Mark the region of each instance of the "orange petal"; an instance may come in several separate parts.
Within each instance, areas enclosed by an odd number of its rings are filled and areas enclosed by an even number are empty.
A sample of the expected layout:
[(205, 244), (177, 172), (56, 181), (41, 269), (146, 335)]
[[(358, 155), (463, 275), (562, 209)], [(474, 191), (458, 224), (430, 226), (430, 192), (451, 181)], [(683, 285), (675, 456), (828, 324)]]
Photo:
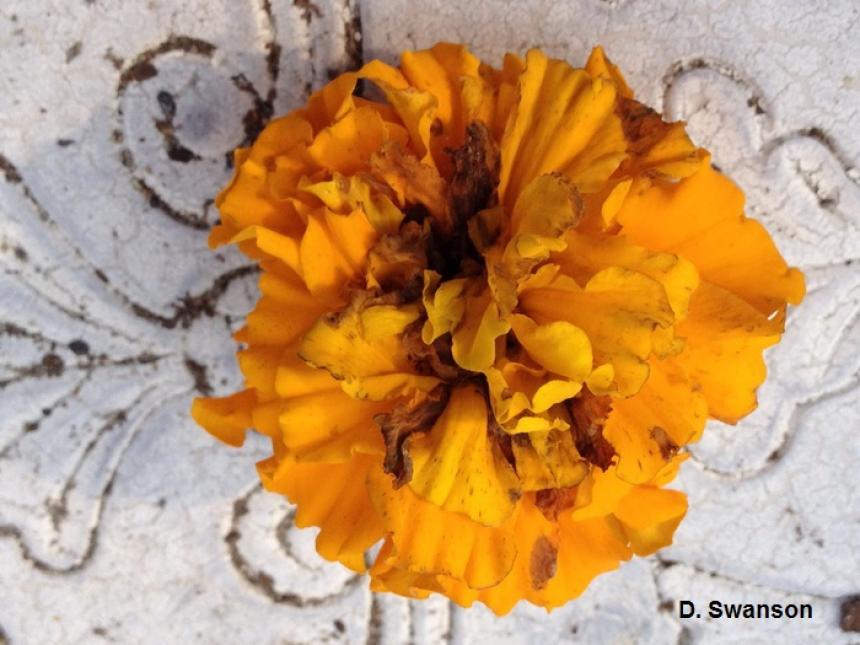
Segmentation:
[(677, 333), (686, 339), (684, 350), (676, 359), (686, 370), (695, 388), (700, 389), (708, 404), (709, 415), (732, 424), (756, 408), (756, 390), (766, 377), (766, 368), (762, 355), (764, 349), (778, 342), (783, 329), (783, 316), (767, 317), (732, 293), (707, 282), (702, 282), (692, 299), (688, 318), (677, 326)]
[(392, 479), (376, 469), (372, 469), (367, 477), (371, 497), (382, 517), (386, 530), (390, 533), (393, 546), (392, 566), (418, 574), (444, 574), (463, 581), (474, 589), (490, 587), (502, 580), (511, 569), (516, 553), (516, 547), (509, 527), (485, 527), (462, 514), (446, 511), (416, 495), (408, 485), (394, 490)]
[(252, 390), (244, 390), (229, 396), (218, 398), (196, 398), (193, 403), (191, 413), (195, 421), (208, 432), (225, 443), (235, 446), (241, 446), (244, 442), (246, 429), (251, 426), (251, 409), (256, 403), (256, 393)]
[(607, 120), (618, 118), (613, 111), (616, 90), (614, 83), (592, 78), (585, 70), (573, 68), (563, 61), (551, 60), (538, 50), (530, 50), (526, 57), (526, 65), (517, 85), (519, 100), (510, 115), (501, 143), (501, 170), (499, 192), (502, 203), (509, 208), (513, 206), (522, 188), (538, 175), (563, 170), (575, 162), (577, 156), (587, 150), (592, 140)]
[(341, 119), (321, 131), (308, 148), (309, 156), (318, 166), (345, 174), (350, 174), (369, 168), (371, 155), (389, 138), (386, 127), (379, 113), (368, 107), (362, 107), (349, 112)]
[(630, 542), (633, 552), (641, 556), (649, 555), (672, 543), (673, 534), (687, 511), (687, 497), (679, 491), (640, 486), (635, 488), (619, 502), (613, 513), (622, 525), (625, 534)]
[(650, 481), (672, 456), (677, 448), (698, 439), (704, 429), (708, 411), (707, 403), (702, 393), (693, 390), (693, 385), (682, 368), (674, 361), (663, 361), (651, 359), (649, 379), (637, 394), (627, 399), (616, 399), (603, 430), (603, 435), (613, 446), (618, 455), (617, 476), (629, 483), (642, 483)]
[(800, 272), (787, 266), (767, 233), (759, 223), (743, 216), (744, 195), (734, 183), (705, 163), (697, 173), (675, 184), (654, 185), (641, 192), (631, 191), (618, 216), (624, 233), (637, 243), (656, 251), (676, 252), (696, 264), (702, 278), (736, 293), (767, 316), (775, 311), (786, 301), (797, 305), (805, 293), (803, 276)]
[(299, 528), (314, 526), (321, 528), (316, 543), (317, 552), (327, 560), (340, 562), (356, 572), (365, 572), (364, 552), (384, 536), (384, 527), (364, 485), (369, 468), (381, 469), (379, 458), (363, 455), (358, 455), (348, 461), (340, 463), (294, 463), (286, 459), (274, 468), (272, 462), (261, 462), (257, 470), (266, 489), (285, 495), (297, 506), (295, 524)]

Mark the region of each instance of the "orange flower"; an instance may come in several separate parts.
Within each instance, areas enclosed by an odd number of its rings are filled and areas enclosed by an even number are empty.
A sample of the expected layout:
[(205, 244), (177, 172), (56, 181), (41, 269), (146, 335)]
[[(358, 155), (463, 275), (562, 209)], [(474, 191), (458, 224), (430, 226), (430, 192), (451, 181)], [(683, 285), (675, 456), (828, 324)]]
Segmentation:
[[(326, 558), (364, 572), (366, 550), (382, 542), (370, 570), (372, 589), (419, 597), (442, 592), (464, 606), (480, 600), (501, 615), (522, 599), (551, 609), (580, 594), (597, 574), (668, 545), (687, 508), (684, 494), (665, 488), (686, 455), (680, 448), (700, 437), (708, 416), (734, 423), (756, 407), (755, 392), (766, 374), (761, 351), (780, 340), (787, 301), (796, 305), (804, 295), (803, 275), (786, 265), (762, 225), (744, 216), (742, 191), (710, 165), (710, 155), (692, 144), (681, 123), (669, 123), (636, 100), (618, 71), (597, 47), (583, 70), (531, 50), (523, 60), (508, 54), (499, 70), (482, 63), (462, 46), (441, 43), (429, 50), (403, 53), (399, 69), (377, 61), (339, 77), (311, 97), (306, 107), (270, 123), (251, 148), (236, 150), (236, 177), (217, 199), (223, 219), (209, 237), (212, 247), (229, 242), (260, 263), (262, 296), (235, 339), (247, 346), (237, 354), (247, 387), (231, 397), (195, 400), (192, 415), (209, 433), (240, 446), (249, 427), (272, 438), (273, 455), (257, 465), (264, 486), (297, 504), (296, 524), (320, 527), (317, 549)], [(360, 80), (376, 89), (373, 101), (355, 93)]]

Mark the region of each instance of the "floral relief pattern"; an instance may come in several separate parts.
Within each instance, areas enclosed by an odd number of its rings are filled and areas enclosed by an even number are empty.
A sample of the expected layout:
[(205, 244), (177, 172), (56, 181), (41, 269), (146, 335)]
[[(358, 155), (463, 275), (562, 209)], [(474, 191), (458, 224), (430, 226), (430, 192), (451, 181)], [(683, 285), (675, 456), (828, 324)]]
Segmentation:
[[(462, 611), (437, 598), (422, 604), (368, 593), (366, 581), (325, 563), (313, 552), (313, 533), (293, 527), (293, 511), (284, 500), (260, 490), (250, 463), (266, 454), (258, 441), (233, 454), (194, 430), (186, 412), (192, 396), (228, 393), (238, 384), (229, 338), (256, 300), (255, 272), (235, 252), (208, 253), (205, 233), (218, 218), (210, 200), (231, 174), (229, 150), (254, 138), (268, 119), (295, 107), (333, 74), (361, 63), (361, 53), (391, 59), (399, 49), (449, 39), (474, 41), (480, 53), (545, 44), (576, 63), (599, 37), (576, 25), (582, 15), (620, 32), (635, 21), (659, 21), (661, 13), (637, 8), (637, 2), (583, 2), (554, 16), (571, 33), (563, 39), (550, 24), (526, 23), (507, 13), (499, 24), (520, 24), (528, 43), (496, 28), (472, 37), (464, 21), (490, 25), (491, 1), (457, 15), (446, 7), (422, 30), (410, 24), (398, 2), (253, 2), (187, 6), (172, 15), (169, 3), (153, 3), (152, 16), (118, 5), (77, 7), (64, 19), (47, 13), (61, 5), (42, 0), (35, 9), (17, 1), (0, 10), (2, 28), (17, 49), (0, 66), (7, 87), (0, 112), (0, 294), (0, 582), (0, 636), (0, 641), (27, 642), (38, 632), (50, 641), (128, 640), (148, 631), (170, 639), (230, 640), (252, 627), (263, 642), (470, 642), (481, 636), (514, 643), (537, 630), (556, 640), (584, 641), (609, 634), (652, 642), (732, 637), (731, 625), (689, 626), (664, 609), (698, 586), (717, 596), (814, 603), (822, 617), (803, 634), (833, 642), (848, 641), (837, 625), (840, 599), (853, 593), (858, 510), (844, 490), (851, 478), (848, 427), (856, 426), (860, 346), (860, 176), (855, 168), (860, 141), (840, 135), (851, 105), (834, 100), (796, 119), (791, 94), (775, 92), (741, 55), (686, 41), (667, 52), (660, 68), (636, 67), (630, 82), (646, 96), (654, 87), (666, 116), (686, 120), (693, 140), (712, 149), (715, 162), (743, 186), (750, 215), (763, 220), (789, 261), (808, 274), (807, 302), (789, 316), (784, 343), (767, 355), (770, 379), (759, 392), (759, 409), (737, 427), (714, 425), (691, 450), (692, 463), (677, 484), (691, 497), (691, 511), (673, 546), (656, 558), (627, 565), (551, 616), (525, 608), (500, 621), (483, 610)], [(834, 27), (812, 45), (822, 55), (833, 50), (845, 27)], [(83, 588), (116, 608), (98, 612), (76, 597)], [(623, 66), (632, 52), (601, 36), (610, 54)], [(740, 527), (735, 535), (714, 533), (716, 519)], [(35, 61), (44, 61), (44, 86), (32, 80)], [(40, 29), (57, 35), (51, 45), (37, 45)], [(833, 456), (825, 441), (842, 441), (846, 448)], [(832, 466), (823, 469), (810, 455), (828, 456)], [(46, 607), (56, 619), (40, 633)], [(779, 626), (757, 625), (764, 638)], [(30, 130), (32, 117), (45, 123), (37, 133)], [(90, 21), (105, 28), (97, 34), (84, 28)], [(719, 17), (707, 29), (720, 33)]]

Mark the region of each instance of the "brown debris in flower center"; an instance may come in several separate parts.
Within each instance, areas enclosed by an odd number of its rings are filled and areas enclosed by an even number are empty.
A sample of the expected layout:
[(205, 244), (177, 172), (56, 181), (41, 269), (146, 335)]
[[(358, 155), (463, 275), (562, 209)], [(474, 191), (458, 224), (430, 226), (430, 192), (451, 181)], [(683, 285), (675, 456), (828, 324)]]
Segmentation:
[(404, 302), (412, 301), (420, 297), (423, 280), (423, 272), (427, 265), (426, 247), (426, 237), (420, 223), (408, 222), (401, 226), (397, 233), (383, 236), (372, 248), (368, 254), (367, 267), (368, 276), (377, 282), (382, 293), (402, 292)]
[(602, 431), (611, 409), (611, 398), (607, 396), (597, 396), (584, 389), (578, 397), (568, 402), (568, 406), (572, 420), (572, 429), (575, 445), (580, 455), (591, 463), (606, 471), (616, 453), (613, 447), (604, 437)]
[(394, 487), (398, 488), (409, 482), (412, 477), (412, 465), (408, 453), (402, 448), (406, 439), (412, 433), (429, 431), (444, 411), (448, 401), (449, 391), (447, 386), (440, 385), (430, 392), (426, 399), (416, 405), (410, 404), (399, 404), (391, 413), (378, 415), (373, 420), (379, 425), (385, 445), (385, 454), (383, 466), (385, 472), (394, 476)]
[(551, 578), (555, 575), (557, 568), (557, 561), (558, 549), (546, 536), (541, 536), (536, 539), (532, 548), (530, 559), (530, 566), (529, 570), (532, 581), (532, 587), (536, 590), (544, 589)]
[(499, 150), (486, 125), (478, 120), (467, 125), (465, 142), (461, 147), (449, 151), (454, 167), (454, 172), (450, 182), (450, 196), (455, 229), (465, 226), (466, 222), (479, 211), (493, 205), (499, 180), (501, 158)]
[(430, 375), (434, 374), (440, 378), (449, 382), (459, 378), (464, 374), (464, 370), (457, 365), (451, 353), (451, 338), (449, 333), (438, 338), (430, 345), (425, 344), (421, 336), (421, 332), (424, 321), (420, 319), (408, 327), (402, 337), (403, 345), (407, 351), (410, 360), (415, 367), (417, 373), (424, 375)]

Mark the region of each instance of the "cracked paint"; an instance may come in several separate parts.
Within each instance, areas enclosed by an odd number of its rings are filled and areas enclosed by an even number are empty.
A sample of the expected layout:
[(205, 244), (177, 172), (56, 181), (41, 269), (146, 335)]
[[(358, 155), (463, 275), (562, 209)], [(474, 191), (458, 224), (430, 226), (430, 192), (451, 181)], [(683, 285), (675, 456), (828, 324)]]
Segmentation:
[[(860, 59), (857, 3), (837, 0), (824, 10), (786, 0), (724, 4), (628, 0), (430, 2), (420, 7), (406, 0), (317, 0), (139, 4), (9, 0), (0, 11), (0, 267), (0, 643), (134, 641), (431, 643), (636, 642), (646, 643), (775, 642), (856, 643), (860, 509), (854, 489), (860, 421), (860, 132), (857, 128), (860, 82), (846, 62)], [(593, 44), (602, 43), (645, 101), (688, 123), (691, 134), (746, 191), (748, 213), (764, 221), (789, 261), (808, 273), (808, 299), (790, 315), (785, 341), (767, 354), (770, 377), (759, 393), (759, 409), (735, 428), (713, 422), (678, 481), (691, 498), (691, 511), (671, 548), (598, 579), (579, 600), (550, 614), (524, 606), (501, 620), (480, 607), (464, 612), (438, 596), (421, 603), (370, 594), (364, 579), (322, 561), (313, 549), (315, 531), (294, 528), (290, 504), (261, 490), (249, 462), (265, 453), (258, 438), (250, 438), (245, 453), (225, 451), (191, 423), (187, 410), (195, 394), (229, 392), (239, 385), (231, 336), (256, 299), (255, 272), (232, 250), (209, 252), (205, 233), (218, 218), (211, 199), (232, 173), (232, 148), (251, 142), (269, 118), (299, 106), (310, 91), (372, 56), (394, 62), (400, 49), (428, 46), (441, 39), (465, 41), (490, 62), (533, 45), (580, 64)], [(816, 611), (812, 622), (679, 619), (679, 600), (734, 602), (810, 602)]]

